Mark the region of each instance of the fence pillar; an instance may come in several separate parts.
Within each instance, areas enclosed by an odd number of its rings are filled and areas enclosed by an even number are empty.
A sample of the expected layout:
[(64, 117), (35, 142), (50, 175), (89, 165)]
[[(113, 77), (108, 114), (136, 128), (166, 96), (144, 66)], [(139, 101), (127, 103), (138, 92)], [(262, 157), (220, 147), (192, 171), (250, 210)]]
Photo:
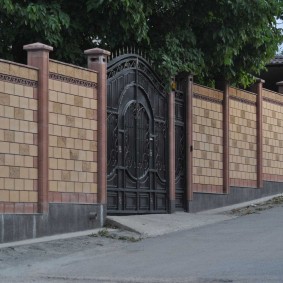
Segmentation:
[(98, 72), (98, 86), (97, 90), (98, 108), (98, 147), (97, 157), (98, 169), (98, 201), (100, 205), (106, 206), (107, 202), (107, 58), (110, 54), (110, 52), (99, 48), (95, 48), (84, 51), (88, 58), (88, 68)]
[(278, 85), (278, 92), (282, 94), (283, 92), (283, 81), (279, 81), (281, 82), (277, 82), (276, 85)]
[(31, 66), (39, 68), (38, 87), (38, 213), (48, 213), (48, 202), (49, 180), (48, 176), (49, 164), (49, 158), (48, 154), (49, 140), (48, 127), (49, 113), (48, 106), (49, 100), (48, 96), (49, 66), (49, 52), (53, 50), (52, 46), (48, 46), (40, 43), (36, 43), (32, 44), (26, 45), (22, 48), (27, 51), (27, 64)]
[(186, 201), (187, 205), (186, 210), (189, 211), (189, 205), (190, 203), (193, 199), (193, 77), (192, 75), (188, 75), (186, 80), (185, 99), (185, 112), (185, 122), (186, 144)]
[(172, 214), (175, 210), (175, 196), (176, 192), (175, 187), (175, 93), (176, 92), (172, 91), (168, 94), (168, 126), (169, 152), (168, 156), (169, 162), (169, 194), (169, 210)]
[(223, 193), (224, 193), (228, 194), (230, 190), (230, 174), (229, 165), (230, 167), (229, 160), (229, 122), (230, 118), (229, 103), (229, 85), (226, 81), (224, 84), (223, 95)]
[(259, 188), (263, 188), (263, 119), (263, 103), (262, 92), (263, 84), (265, 81), (261, 79), (257, 79), (256, 83), (252, 86), (252, 91), (257, 94), (256, 107), (256, 124), (257, 144), (257, 187)]

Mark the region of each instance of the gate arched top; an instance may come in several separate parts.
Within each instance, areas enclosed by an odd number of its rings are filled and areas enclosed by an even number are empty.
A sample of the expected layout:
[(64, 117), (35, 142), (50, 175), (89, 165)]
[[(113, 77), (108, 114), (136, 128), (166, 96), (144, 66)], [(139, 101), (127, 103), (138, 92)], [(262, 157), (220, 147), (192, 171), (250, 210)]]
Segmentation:
[[(146, 92), (142, 86), (135, 83), (131, 83), (133, 84), (127, 85), (127, 86), (123, 91), (120, 96), (118, 104), (119, 105), (119, 109), (125, 107), (125, 105), (129, 99), (127, 96), (127, 90), (132, 87), (137, 87), (137, 89), (140, 89), (142, 93), (142, 97), (139, 97), (135, 99), (129, 100), (132, 101), (136, 101), (140, 103), (141, 102), (144, 104), (149, 112), (150, 117), (153, 118), (154, 116), (150, 101), (146, 93)], [(142, 102), (142, 99), (144, 99), (144, 102)]]
[(166, 90), (165, 85), (153, 69), (148, 61), (141, 56), (137, 54), (123, 54), (125, 55), (120, 55), (108, 62), (107, 69), (107, 77), (108, 81), (112, 81), (110, 80), (113, 79), (123, 71), (130, 70), (130, 69), (139, 71), (140, 72), (146, 77), (162, 96), (166, 97)]

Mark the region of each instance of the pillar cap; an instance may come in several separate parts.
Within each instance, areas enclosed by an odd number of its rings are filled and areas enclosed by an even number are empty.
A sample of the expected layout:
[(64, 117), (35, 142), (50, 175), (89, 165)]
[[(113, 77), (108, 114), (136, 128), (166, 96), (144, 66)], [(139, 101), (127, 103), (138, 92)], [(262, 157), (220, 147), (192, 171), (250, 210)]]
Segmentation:
[(84, 55), (85, 54), (89, 56), (95, 55), (96, 56), (100, 56), (105, 55), (103, 56), (108, 56), (112, 53), (108, 51), (100, 48), (92, 48), (94, 49), (89, 49), (84, 51)]
[(259, 83), (265, 83), (265, 80), (264, 80), (260, 78), (256, 78), (256, 82)]
[(279, 81), (281, 82), (277, 82), (276, 85), (281, 86), (283, 85), (283, 81)]
[(40, 50), (45, 51), (43, 50), (48, 51), (53, 51), (53, 47), (48, 45), (47, 45), (37, 42), (38, 43), (34, 43), (26, 45), (23, 46), (23, 49), (29, 51), (38, 51)]

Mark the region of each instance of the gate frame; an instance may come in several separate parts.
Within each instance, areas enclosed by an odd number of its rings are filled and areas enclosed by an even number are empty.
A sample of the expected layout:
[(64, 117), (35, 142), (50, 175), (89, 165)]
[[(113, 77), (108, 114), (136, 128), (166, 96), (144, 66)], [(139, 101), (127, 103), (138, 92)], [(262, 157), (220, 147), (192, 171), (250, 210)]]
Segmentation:
[[(175, 100), (174, 102), (175, 94), (173, 91), (167, 92), (162, 82), (158, 76), (155, 72), (148, 60), (139, 54), (130, 52), (125, 54), (118, 54), (108, 62), (107, 73), (111, 67), (121, 60), (129, 58), (137, 59), (137, 60), (141, 59), (151, 71), (153, 75), (153, 86), (155, 80), (158, 84), (156, 86), (157, 89), (162, 87), (162, 91), (165, 95), (167, 106), (167, 113), (166, 117), (167, 129), (166, 134), (167, 142), (165, 150), (166, 150), (167, 158), (166, 171), (168, 175), (166, 182), (167, 183), (166, 194), (167, 205), (166, 209), (167, 213), (173, 213), (175, 210), (175, 119), (174, 115), (175, 111)], [(117, 212), (117, 214), (124, 213), (122, 212)], [(155, 213), (160, 213), (159, 211)]]

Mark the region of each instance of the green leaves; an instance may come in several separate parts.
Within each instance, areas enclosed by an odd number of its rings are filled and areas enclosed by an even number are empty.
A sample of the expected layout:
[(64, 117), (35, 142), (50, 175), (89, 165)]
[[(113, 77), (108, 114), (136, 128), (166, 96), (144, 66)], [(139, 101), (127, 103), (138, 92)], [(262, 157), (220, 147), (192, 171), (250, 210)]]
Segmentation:
[(58, 59), (77, 64), (85, 64), (83, 50), (97, 46), (110, 50), (125, 46), (140, 46), (147, 51), (161, 75), (166, 80), (181, 72), (189, 72), (195, 75), (196, 80), (205, 84), (212, 84), (216, 78), (224, 78), (234, 83), (247, 85), (251, 82), (253, 75), (257, 75), (260, 71), (276, 52), (278, 44), (282, 43), (282, 31), (276, 27), (276, 17), (282, 17), (283, 0), (201, 0), (86, 0), (24, 0), (0, 0), (0, 57), (12, 59), (22, 62), (25, 55), (22, 50), (22, 45), (36, 41), (40, 41), (53, 45), (56, 49), (51, 55)]

